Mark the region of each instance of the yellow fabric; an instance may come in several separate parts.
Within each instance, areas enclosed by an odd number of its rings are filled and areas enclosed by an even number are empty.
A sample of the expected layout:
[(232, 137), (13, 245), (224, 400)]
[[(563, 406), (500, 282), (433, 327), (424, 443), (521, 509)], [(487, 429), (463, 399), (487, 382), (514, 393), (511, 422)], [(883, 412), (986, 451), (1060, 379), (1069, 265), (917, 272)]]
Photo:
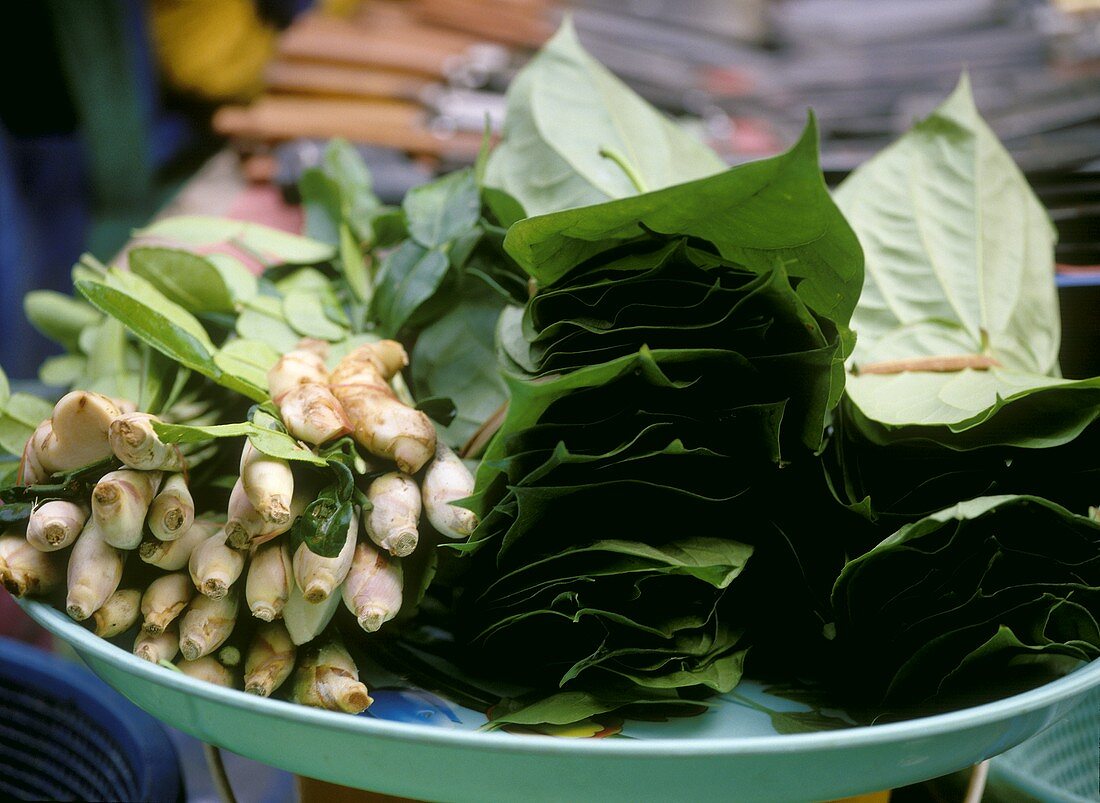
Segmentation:
[(182, 91), (212, 101), (248, 99), (261, 91), (264, 68), (274, 52), (276, 32), (259, 18), (251, 0), (150, 0), (150, 23), (155, 49), (164, 78), (170, 85)]
[(335, 16), (344, 17), (350, 17), (358, 10), (362, 0), (321, 0), (320, 7), (324, 13)]

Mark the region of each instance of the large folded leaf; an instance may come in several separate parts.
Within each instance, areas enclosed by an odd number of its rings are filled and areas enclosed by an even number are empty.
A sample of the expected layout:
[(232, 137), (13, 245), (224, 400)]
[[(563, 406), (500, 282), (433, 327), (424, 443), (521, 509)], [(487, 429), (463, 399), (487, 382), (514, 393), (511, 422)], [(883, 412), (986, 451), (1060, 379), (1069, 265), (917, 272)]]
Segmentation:
[(842, 327), (847, 325), (863, 284), (863, 258), (856, 237), (827, 192), (818, 163), (816, 123), (811, 118), (799, 141), (785, 154), (736, 167), (713, 176), (606, 203), (528, 218), (511, 227), (504, 247), (543, 286), (550, 286), (578, 264), (629, 241), (648, 239), (652, 234), (693, 238), (711, 244), (722, 258), (754, 272), (765, 273), (781, 267), (795, 280), (797, 292), (811, 310)]
[(557, 33), (514, 80), (508, 92), (508, 105), (502, 141), (490, 155), (485, 176), (485, 185), (507, 191), (531, 216), (593, 204), (687, 181), (721, 171), (727, 166), (716, 154), (639, 97), (582, 49), (568, 20)]
[[(857, 422), (877, 441), (907, 438), (931, 439), (963, 449), (995, 441), (1040, 447), (1069, 440), (1100, 413), (1100, 382), (1060, 380), (1058, 371), (1059, 311), (1053, 276), (1054, 228), (1026, 180), (976, 110), (965, 75), (951, 97), (928, 118), (845, 180), (834, 196), (859, 236), (866, 256), (864, 291), (851, 322), (859, 337), (852, 361), (858, 370), (886, 362), (919, 360), (903, 371), (884, 374), (858, 373), (847, 381), (849, 400), (858, 410)], [(947, 372), (920, 370), (920, 358), (965, 357), (991, 358), (996, 367), (975, 366)], [(1036, 421), (1037, 428), (1017, 426), (1020, 420)], [(999, 424), (1004, 417), (1016, 417), (1007, 427)]]
[(900, 700), (921, 700), (946, 690), (948, 686), (979, 679), (970, 670), (1005, 674), (1026, 654), (1028, 666), (1042, 665), (1045, 655), (1089, 659), (1100, 656), (1100, 630), (1096, 623), (1100, 592), (1100, 523), (1038, 497), (1001, 495), (969, 500), (903, 527), (872, 550), (846, 564), (832, 592), (836, 615), (836, 647), (841, 651), (851, 687), (871, 696), (877, 694)]

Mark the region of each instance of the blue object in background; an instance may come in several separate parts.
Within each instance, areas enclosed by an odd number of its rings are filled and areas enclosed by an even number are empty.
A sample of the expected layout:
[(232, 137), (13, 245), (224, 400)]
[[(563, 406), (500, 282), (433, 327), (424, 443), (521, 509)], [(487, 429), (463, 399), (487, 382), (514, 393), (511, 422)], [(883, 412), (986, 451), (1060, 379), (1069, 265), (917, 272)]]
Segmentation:
[(40, 650), (8, 639), (0, 639), (0, 799), (65, 799), (179, 802), (184, 798), (176, 751), (160, 724), (86, 670)]
[(59, 351), (30, 327), (18, 311), (22, 297), (29, 289), (46, 288), (71, 293), (70, 268), (86, 249), (107, 260), (127, 241), (131, 229), (149, 220), (158, 205), (157, 172), (194, 144), (195, 130), (184, 114), (164, 109), (142, 0), (46, 0), (40, 3), (15, 4), (5, 10), (5, 29), (18, 36), (23, 47), (0, 50), (0, 70), (15, 77), (0, 95), (0, 301), (8, 313), (0, 319), (0, 363), (8, 374), (19, 379), (32, 379), (44, 357)]

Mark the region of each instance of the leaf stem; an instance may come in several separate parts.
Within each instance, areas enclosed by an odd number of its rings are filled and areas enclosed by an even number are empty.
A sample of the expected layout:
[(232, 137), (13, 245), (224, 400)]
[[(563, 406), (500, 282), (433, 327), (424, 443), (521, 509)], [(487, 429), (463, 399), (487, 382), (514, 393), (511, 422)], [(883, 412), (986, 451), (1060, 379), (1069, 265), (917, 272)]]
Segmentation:
[(620, 168), (627, 177), (638, 192), (642, 194), (649, 191), (641, 177), (635, 169), (627, 160), (625, 156), (616, 149), (608, 146), (602, 146), (599, 151), (600, 156), (611, 160)]
[(856, 375), (875, 374), (898, 374), (908, 372), (925, 372), (948, 373), (969, 369), (982, 371), (1001, 366), (1000, 362), (987, 354), (961, 354), (946, 356), (928, 356), (878, 362), (853, 367), (852, 373)]

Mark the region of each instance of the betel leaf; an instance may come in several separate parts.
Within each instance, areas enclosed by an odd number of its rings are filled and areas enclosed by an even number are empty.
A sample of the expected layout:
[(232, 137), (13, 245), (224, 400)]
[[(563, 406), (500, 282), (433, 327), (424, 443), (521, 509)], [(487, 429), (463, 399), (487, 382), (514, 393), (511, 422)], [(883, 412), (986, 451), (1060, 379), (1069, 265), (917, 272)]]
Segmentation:
[(856, 305), (863, 282), (863, 260), (858, 241), (826, 189), (818, 163), (816, 122), (811, 117), (799, 141), (785, 154), (732, 168), (716, 175), (640, 195), (523, 220), (511, 227), (504, 243), (507, 251), (542, 287), (551, 285), (577, 264), (630, 241), (656, 234), (695, 238), (710, 243), (723, 258), (755, 272), (770, 272), (780, 265), (797, 283), (797, 293), (812, 311), (844, 327)]
[(697, 139), (651, 106), (584, 51), (569, 20), (519, 74), (510, 87), (502, 142), (491, 152), (485, 174), (485, 185), (506, 191), (532, 216), (601, 202), (696, 179), (722, 171), (726, 163)]
[(47, 401), (31, 394), (17, 392), (10, 395), (0, 415), (0, 450), (13, 455), (20, 455), (27, 441), (36, 427), (52, 413), (53, 405)]
[(496, 367), (494, 340), (496, 324), (502, 308), (501, 300), (491, 293), (482, 293), (467, 297), (419, 334), (410, 359), (414, 389), (418, 398), (440, 396), (452, 399), (458, 413), (443, 433), (444, 439), (455, 448), (462, 446), (507, 400), (507, 391)]
[(234, 299), (217, 267), (207, 259), (196, 253), (176, 249), (143, 246), (131, 249), (127, 255), (131, 271), (147, 280), (162, 293), (192, 313), (217, 312), (230, 313), (234, 311)]
[[(851, 686), (865, 695), (916, 701), (939, 695), (980, 665), (979, 677), (1006, 677), (1021, 666), (1015, 659), (1028, 653), (1025, 663), (1036, 669), (1045, 658), (1100, 658), (1100, 628), (1096, 623), (1095, 602), (1100, 596), (1100, 523), (1039, 497), (1003, 495), (971, 499), (905, 526), (865, 554), (847, 563), (831, 592), (836, 618), (836, 647), (843, 651)], [(1006, 639), (1004, 628), (1014, 635)]]
[(450, 266), (446, 253), (438, 248), (428, 249), (412, 240), (408, 240), (383, 259), (372, 307), (383, 332), (388, 336), (395, 336), (410, 320), (421, 306), (434, 296), (448, 273)]
[(409, 190), (402, 203), (408, 223), (409, 235), (425, 248), (439, 247), (455, 239), (475, 226), (479, 220), (481, 207), (478, 187), (472, 170), (468, 168), (447, 174), (431, 182)]
[[(877, 442), (919, 437), (963, 449), (997, 442), (1039, 447), (1066, 442), (1100, 413), (1100, 382), (1062, 380), (1058, 372), (1059, 310), (1053, 274), (1054, 227), (1019, 169), (978, 113), (965, 75), (949, 99), (898, 141), (847, 177), (835, 197), (859, 236), (867, 258), (863, 293), (851, 322), (859, 337), (852, 360), (857, 373), (848, 380), (848, 392), (860, 427)], [(954, 371), (921, 370), (922, 359), (959, 357), (964, 363)], [(905, 371), (882, 366), (901, 361)], [(1019, 426), (1019, 421), (1035, 421), (1039, 427)]]
[(211, 216), (185, 215), (164, 218), (134, 233), (138, 239), (155, 239), (205, 249), (221, 246), (236, 246), (270, 264), (316, 264), (330, 260), (335, 256), (335, 248), (331, 245), (259, 224)]

